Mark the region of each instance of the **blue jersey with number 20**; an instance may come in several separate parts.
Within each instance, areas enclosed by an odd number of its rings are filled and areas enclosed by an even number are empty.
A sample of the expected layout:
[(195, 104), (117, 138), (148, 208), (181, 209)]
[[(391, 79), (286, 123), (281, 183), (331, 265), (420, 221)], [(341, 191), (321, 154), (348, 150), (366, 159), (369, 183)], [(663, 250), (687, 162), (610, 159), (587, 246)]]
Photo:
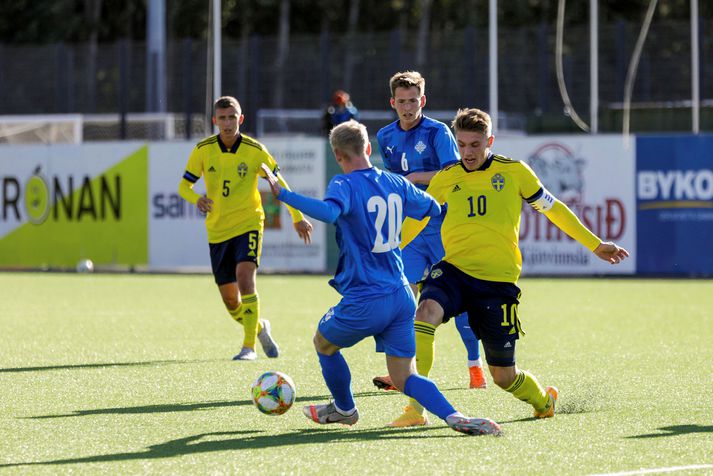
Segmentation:
[(407, 284), (404, 274), (399, 246), (401, 239), (401, 224), (406, 217), (421, 219), (427, 216), (433, 217), (440, 215), (440, 206), (433, 198), (400, 176), (373, 167), (335, 176), (328, 185), (324, 200), (336, 203), (341, 211), (336, 221), (336, 237), (340, 252), (337, 271), (330, 283), (342, 296), (365, 297), (393, 292)]

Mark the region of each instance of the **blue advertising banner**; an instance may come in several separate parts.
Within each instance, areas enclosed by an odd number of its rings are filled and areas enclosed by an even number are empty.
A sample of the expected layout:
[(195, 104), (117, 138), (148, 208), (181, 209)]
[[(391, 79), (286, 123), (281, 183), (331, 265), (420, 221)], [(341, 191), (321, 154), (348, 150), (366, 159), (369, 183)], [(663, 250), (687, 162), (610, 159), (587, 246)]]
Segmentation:
[(637, 217), (637, 274), (704, 276), (713, 276), (713, 135), (668, 135), (664, 136), (639, 136), (636, 141)]

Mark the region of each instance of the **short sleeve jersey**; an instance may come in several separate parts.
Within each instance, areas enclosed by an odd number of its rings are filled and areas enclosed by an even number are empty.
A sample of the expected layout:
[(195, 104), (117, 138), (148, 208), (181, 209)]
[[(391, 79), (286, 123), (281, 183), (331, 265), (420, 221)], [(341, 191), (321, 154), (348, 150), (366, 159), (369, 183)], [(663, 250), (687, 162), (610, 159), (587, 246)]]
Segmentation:
[[(457, 162), (460, 158), (455, 138), (448, 127), (442, 122), (423, 116), (418, 125), (406, 131), (401, 128), (398, 120), (380, 129), (377, 134), (377, 139), (385, 168), (390, 172), (405, 176), (413, 172), (427, 172), (438, 171), (449, 165)], [(430, 220), (428, 226), (422, 233), (429, 234), (439, 233), (443, 216)], [(418, 184), (419, 189), (426, 190), (426, 185)]]
[(218, 135), (212, 136), (197, 144), (189, 157), (183, 178), (193, 184), (202, 176), (205, 180), (206, 194), (213, 202), (211, 211), (205, 220), (209, 243), (222, 242), (250, 231), (256, 230), (262, 233), (265, 217), (260, 194), (258, 190), (258, 176), (265, 176), (260, 164), (265, 164), (276, 173), (279, 169), (275, 161), (263, 144), (241, 133), (233, 146), (228, 149)]
[(433, 178), (427, 191), (440, 203), (448, 203), (448, 211), (441, 230), (445, 253), (444, 260), (471, 276), (484, 280), (515, 283), (519, 278), (522, 267), (522, 258), (519, 246), (519, 236), (522, 201), (534, 202), (543, 192), (543, 186), (528, 164), (492, 153), (480, 169), (469, 172), (460, 162), (444, 169)]
[(357, 296), (364, 297), (391, 292), (408, 284), (404, 274), (399, 246), (402, 221), (407, 216), (418, 219), (424, 218), (438, 205), (432, 197), (401, 177), (373, 167), (335, 176), (328, 185), (324, 200), (336, 203), (341, 211), (336, 223), (336, 239), (340, 252), (337, 270), (330, 283), (342, 296)]

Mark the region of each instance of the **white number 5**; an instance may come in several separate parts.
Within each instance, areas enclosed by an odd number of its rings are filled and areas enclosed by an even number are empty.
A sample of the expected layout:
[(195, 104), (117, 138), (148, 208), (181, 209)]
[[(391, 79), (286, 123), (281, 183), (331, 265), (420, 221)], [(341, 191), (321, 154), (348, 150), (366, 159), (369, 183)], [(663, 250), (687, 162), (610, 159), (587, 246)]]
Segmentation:
[[(374, 196), (370, 197), (367, 203), (367, 207), (368, 211), (377, 213), (376, 219), (374, 224), (376, 233), (374, 244), (372, 250), (373, 253), (385, 253), (399, 246), (402, 221), (402, 201), (400, 196), (396, 194), (389, 194), (387, 198), (388, 202), (379, 196)], [(388, 219), (388, 235), (385, 241), (382, 231), (384, 224)]]

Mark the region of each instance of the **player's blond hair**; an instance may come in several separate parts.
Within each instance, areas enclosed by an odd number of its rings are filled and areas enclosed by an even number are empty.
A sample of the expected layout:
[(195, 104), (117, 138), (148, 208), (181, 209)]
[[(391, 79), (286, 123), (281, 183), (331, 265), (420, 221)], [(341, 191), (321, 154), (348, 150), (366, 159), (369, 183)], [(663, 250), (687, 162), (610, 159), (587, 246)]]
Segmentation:
[(452, 122), (451, 126), (455, 132), (462, 131), (471, 131), (483, 133), (488, 137), (492, 134), (492, 122), (489, 114), (476, 108), (464, 108), (458, 110), (455, 117)]
[(219, 108), (223, 109), (233, 107), (237, 110), (238, 114), (240, 115), (242, 111), (240, 104), (236, 98), (231, 96), (223, 96), (219, 98), (214, 102), (214, 111)]
[(418, 71), (407, 71), (405, 72), (398, 72), (391, 77), (389, 83), (392, 97), (395, 97), (396, 88), (400, 87), (408, 89), (409, 88), (414, 87), (418, 88), (419, 96), (422, 96), (425, 92), (425, 79)]
[(352, 119), (335, 126), (330, 132), (329, 137), (330, 145), (335, 152), (338, 151), (350, 157), (365, 155), (369, 140), (366, 126)]

